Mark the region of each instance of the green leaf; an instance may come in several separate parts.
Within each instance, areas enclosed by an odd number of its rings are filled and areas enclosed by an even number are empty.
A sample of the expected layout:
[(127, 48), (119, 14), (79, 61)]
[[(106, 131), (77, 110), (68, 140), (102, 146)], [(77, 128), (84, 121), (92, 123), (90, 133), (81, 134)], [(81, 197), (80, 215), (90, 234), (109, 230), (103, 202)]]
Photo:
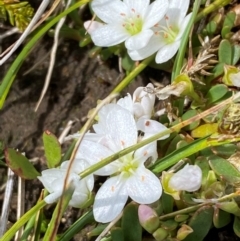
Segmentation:
[(9, 148), (8, 147), (5, 151), (5, 157), (7, 166), (11, 169), (14, 173), (22, 178), (27, 179), (34, 179), (38, 176), (40, 176), (40, 173), (39, 173), (25, 156), (19, 152), (13, 149)]
[(216, 228), (221, 228), (225, 226), (229, 223), (230, 223), (231, 219), (231, 217), (230, 213), (223, 211), (220, 209), (216, 207), (214, 209), (213, 219), (213, 223)]
[(167, 194), (163, 192), (161, 199), (161, 200), (163, 211), (165, 214), (170, 213), (173, 211), (174, 200), (172, 196)]
[(219, 62), (224, 63), (230, 65), (232, 64), (233, 54), (231, 43), (227, 40), (225, 39), (220, 42), (218, 53), (219, 58)]
[(196, 211), (193, 216), (190, 220), (188, 225), (194, 230), (192, 234), (191, 232), (184, 240), (185, 241), (202, 241), (209, 231), (212, 225), (213, 211), (213, 207), (209, 206), (204, 206)]
[(235, 44), (234, 46), (233, 44), (233, 56), (232, 65), (234, 65), (239, 61), (240, 57), (240, 46)]
[(235, 234), (239, 237), (240, 237), (240, 217), (235, 216), (234, 220), (233, 229)]
[(225, 17), (221, 33), (223, 39), (224, 38), (228, 38), (231, 30), (234, 26), (235, 19), (236, 17), (236, 13), (232, 11), (233, 12), (228, 12)]
[(226, 160), (218, 156), (214, 156), (216, 155), (208, 157), (210, 166), (215, 173), (222, 178), (227, 181), (234, 184), (234, 183), (238, 183), (240, 180), (240, 172), (230, 163)]
[(210, 88), (210, 89), (207, 94), (205, 98), (207, 99), (207, 103), (206, 105), (212, 104), (213, 103), (221, 99), (228, 91), (228, 89), (226, 85), (220, 84), (218, 84), (214, 86)]
[(234, 214), (235, 216), (239, 216), (240, 218), (240, 209), (238, 205), (233, 198), (231, 201), (223, 202), (219, 202), (221, 203), (216, 204), (217, 207), (226, 212)]
[(218, 26), (216, 22), (214, 21), (210, 21), (206, 26), (206, 30), (208, 35), (213, 35), (216, 31)]
[(124, 241), (142, 241), (142, 228), (139, 222), (138, 217), (138, 205), (131, 203), (124, 208), (123, 215), (121, 225), (123, 232), (124, 237)]
[(114, 227), (111, 231), (111, 233), (112, 241), (124, 241), (123, 231), (122, 229), (118, 227)]
[(45, 154), (45, 156), (47, 160), (47, 164), (49, 168), (53, 168), (54, 167), (59, 166), (61, 159), (61, 147), (59, 142), (56, 136), (49, 131), (48, 130), (43, 133), (43, 142)]
[[(186, 112), (182, 115), (182, 121), (186, 120), (190, 118), (198, 115), (199, 114), (198, 111), (194, 110), (190, 110)], [(184, 130), (192, 130), (196, 128), (198, 126), (200, 122), (200, 120), (193, 122), (189, 125), (185, 127), (184, 126)]]

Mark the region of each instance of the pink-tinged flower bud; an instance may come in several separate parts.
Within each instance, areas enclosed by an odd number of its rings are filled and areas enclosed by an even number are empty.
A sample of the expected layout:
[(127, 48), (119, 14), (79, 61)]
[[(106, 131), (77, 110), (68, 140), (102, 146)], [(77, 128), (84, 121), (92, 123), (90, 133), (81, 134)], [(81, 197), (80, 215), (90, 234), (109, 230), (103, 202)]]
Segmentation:
[(150, 233), (152, 233), (159, 227), (160, 223), (157, 213), (150, 207), (146, 205), (140, 205), (138, 209), (138, 213), (139, 221), (141, 225), (144, 229)]

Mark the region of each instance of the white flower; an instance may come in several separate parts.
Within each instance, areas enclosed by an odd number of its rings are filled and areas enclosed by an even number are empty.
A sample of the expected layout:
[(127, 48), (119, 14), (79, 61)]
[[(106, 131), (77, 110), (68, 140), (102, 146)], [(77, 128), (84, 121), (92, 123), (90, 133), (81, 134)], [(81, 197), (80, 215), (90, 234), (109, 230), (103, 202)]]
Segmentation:
[(156, 52), (157, 52), (156, 59), (155, 57), (156, 63), (163, 63), (167, 61), (173, 57), (179, 48), (183, 34), (190, 19), (191, 14), (186, 15), (189, 5), (189, 0), (171, 0), (169, 6), (168, 10), (163, 19), (153, 27), (154, 34), (151, 38), (146, 46), (140, 49), (128, 50), (130, 57), (134, 60), (141, 60), (148, 57)]
[[(122, 210), (129, 196), (136, 202), (142, 204), (147, 204), (152, 203), (159, 199), (162, 193), (162, 189), (160, 181), (152, 172), (145, 168), (144, 163), (148, 158), (156, 155), (156, 141), (146, 146), (124, 156), (97, 171), (96, 175), (113, 175), (104, 183), (96, 194), (93, 210), (96, 221), (105, 223), (113, 220)], [(103, 138), (99, 138), (98, 142), (89, 141), (87, 140), (82, 142), (79, 149), (78, 156), (85, 159), (93, 164), (106, 157), (137, 143), (138, 141), (138, 132), (136, 123), (132, 114), (127, 110), (116, 104), (108, 104), (101, 109), (99, 113), (99, 122), (93, 126), (94, 129), (97, 135), (101, 134)], [(164, 130), (167, 127), (161, 126)]]
[(128, 110), (134, 115), (136, 121), (137, 120), (141, 118), (148, 119), (152, 118), (151, 117), (153, 112), (153, 108), (155, 103), (155, 94), (149, 93), (145, 91), (145, 88), (149, 88), (153, 89), (155, 87), (150, 83), (145, 87), (139, 87), (134, 91), (133, 96), (132, 98), (130, 94), (129, 95), (125, 97), (118, 100), (117, 104)]
[(173, 175), (169, 181), (169, 187), (177, 191), (181, 191), (182, 190), (186, 191), (191, 192), (198, 190), (201, 186), (202, 176), (202, 172), (200, 168), (196, 165), (190, 165), (188, 164), (183, 167), (183, 168)]
[[(86, 203), (90, 197), (92, 189), (93, 189), (94, 183), (93, 175), (90, 175), (84, 179), (80, 180), (79, 173), (87, 168), (88, 164), (83, 160), (76, 159), (73, 164), (72, 169), (69, 176), (68, 182), (72, 181), (74, 186), (74, 192), (70, 201), (68, 205), (75, 207), (80, 207)], [(48, 204), (56, 202), (59, 199), (63, 192), (64, 181), (69, 163), (69, 161), (66, 161), (61, 164), (60, 168), (53, 168), (42, 171), (42, 176), (38, 177), (38, 178), (43, 184), (50, 194), (44, 199)]]
[(94, 22), (88, 21), (84, 23), (84, 26), (90, 34), (93, 41), (96, 46), (106, 47), (113, 46), (125, 41), (125, 45), (127, 49), (132, 50), (139, 49), (145, 47), (150, 39), (154, 32), (150, 28), (154, 26), (163, 17), (166, 12), (168, 5), (168, 1), (162, 0), (155, 0), (151, 5), (149, 0), (122, 0), (124, 1), (116, 0), (93, 0), (91, 6), (95, 14), (106, 24), (102, 24), (98, 22)]

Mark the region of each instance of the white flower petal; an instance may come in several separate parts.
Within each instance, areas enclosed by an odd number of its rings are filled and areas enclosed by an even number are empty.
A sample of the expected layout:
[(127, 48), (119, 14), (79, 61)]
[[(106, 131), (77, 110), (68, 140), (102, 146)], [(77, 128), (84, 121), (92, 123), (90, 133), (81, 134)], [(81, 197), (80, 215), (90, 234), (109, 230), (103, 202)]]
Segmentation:
[(92, 0), (91, 6), (94, 12), (100, 19), (106, 23), (110, 24), (117, 23), (121, 22), (123, 17), (121, 14), (121, 13), (125, 13), (125, 15), (128, 11), (128, 9), (126, 6), (122, 1), (118, 0), (94, 0), (93, 2)]
[[(53, 192), (55, 189), (55, 187), (51, 184), (56, 180), (60, 180), (64, 178), (66, 172), (65, 170), (61, 170), (57, 168), (51, 168), (53, 169), (49, 169), (42, 171), (42, 176), (39, 176), (38, 179), (42, 182), (44, 186), (49, 192)], [(62, 183), (59, 183), (60, 185), (59, 189), (62, 188)]]
[(133, 113), (133, 101), (131, 95), (128, 93), (126, 97), (120, 98), (117, 102), (117, 104), (124, 108), (128, 110), (132, 113)]
[(149, 42), (144, 48), (136, 50), (128, 50), (128, 53), (131, 59), (135, 61), (141, 60), (146, 58), (150, 56), (159, 50), (165, 43), (161, 41), (160, 40), (158, 35), (153, 35), (149, 41)]
[(176, 40), (180, 39), (184, 33), (187, 26), (189, 22), (192, 15), (192, 13), (189, 14), (185, 17), (181, 23), (181, 27), (177, 37)]
[(145, 17), (146, 12), (147, 12), (150, 1), (148, 0), (123, 0), (123, 1), (126, 5), (128, 9), (134, 13), (135, 15), (138, 14), (141, 16)]
[(239, 73), (233, 74), (229, 74), (229, 77), (232, 82), (232, 85), (238, 87), (240, 87), (240, 71)]
[(174, 56), (178, 50), (180, 45), (180, 41), (177, 41), (173, 43), (168, 45), (163, 46), (158, 52), (155, 59), (158, 64), (166, 62)]
[(201, 186), (202, 176), (202, 172), (200, 168), (196, 165), (191, 165), (187, 164), (180, 170), (172, 176), (169, 182), (169, 186), (173, 189), (177, 191), (184, 190), (190, 192), (197, 191)]
[(153, 31), (149, 29), (145, 29), (147, 30), (143, 30), (137, 34), (132, 36), (125, 41), (125, 47), (129, 50), (137, 50), (142, 48), (146, 46), (148, 43), (150, 39), (153, 34)]
[[(138, 129), (147, 134), (148, 135), (144, 136), (144, 139), (156, 134), (163, 131), (167, 130), (168, 128), (159, 122), (154, 120), (146, 119), (142, 118), (138, 120), (137, 125)], [(157, 139), (159, 140), (163, 140), (169, 137), (169, 134)]]
[(48, 204), (54, 203), (55, 202), (59, 199), (62, 194), (62, 190), (58, 190), (60, 191), (56, 191), (52, 193), (51, 193), (47, 196), (44, 198), (44, 201)]
[[(96, 164), (97, 163), (103, 159), (113, 154), (114, 154), (111, 150), (99, 143), (92, 142), (83, 140), (82, 143), (81, 143), (77, 153), (76, 158), (81, 159), (87, 160), (88, 161), (90, 165)], [(114, 173), (116, 171), (114, 163), (112, 163), (110, 164), (105, 166), (97, 171), (96, 170), (96, 174), (101, 175), (105, 174), (106, 175), (110, 175)]]
[(84, 27), (87, 31), (90, 35), (91, 34), (97, 29), (104, 26), (104, 24), (96, 21), (88, 21), (84, 22)]
[(111, 104), (114, 105), (114, 109), (113, 109), (107, 114), (106, 119), (107, 132), (108, 134), (114, 142), (119, 148), (119, 150), (123, 149), (137, 143), (137, 129), (135, 121), (133, 115), (127, 110), (116, 104)]
[(159, 179), (150, 171), (143, 166), (139, 167), (137, 171), (127, 180), (127, 188), (129, 196), (136, 202), (140, 204), (148, 204), (152, 203), (156, 201), (161, 197), (162, 191), (162, 187)]
[(139, 160), (139, 163), (143, 163), (149, 158), (151, 158), (151, 163), (153, 163), (157, 160), (158, 156), (157, 149), (157, 142), (155, 141), (149, 144), (142, 147), (136, 150), (134, 154), (134, 158)]
[(128, 196), (125, 189), (122, 188), (124, 184), (124, 182), (119, 182), (119, 176), (115, 176), (117, 177), (112, 177), (107, 180), (101, 187), (98, 191), (96, 195), (95, 200), (93, 207), (93, 212), (95, 220), (99, 222), (106, 223), (111, 221), (119, 215), (123, 208), (128, 198)]
[(160, 21), (163, 17), (167, 10), (168, 6), (168, 1), (164, 0), (155, 0), (149, 7), (149, 9), (147, 15), (145, 19), (144, 26), (142, 27), (146, 28), (150, 28)]
[(189, 7), (190, 0), (170, 0), (169, 3), (169, 8), (178, 8), (180, 13), (181, 13), (182, 16), (185, 16)]
[(118, 44), (126, 40), (129, 36), (129, 35), (122, 26), (119, 25), (119, 26), (108, 24), (106, 25), (105, 25), (96, 29), (91, 34), (92, 41), (93, 41), (96, 46), (105, 47), (113, 46)]
[(86, 194), (81, 192), (77, 192), (75, 191), (69, 203), (69, 207), (70, 206), (77, 208), (78, 208), (87, 201), (89, 196)]

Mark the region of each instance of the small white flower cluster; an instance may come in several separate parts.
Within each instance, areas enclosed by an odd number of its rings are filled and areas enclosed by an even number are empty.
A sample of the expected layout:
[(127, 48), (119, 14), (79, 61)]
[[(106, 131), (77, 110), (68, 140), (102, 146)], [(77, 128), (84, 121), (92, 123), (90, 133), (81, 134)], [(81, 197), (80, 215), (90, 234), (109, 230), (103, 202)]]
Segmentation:
[[(116, 104), (111, 103), (104, 106), (98, 113), (98, 122), (93, 125), (94, 133), (87, 133), (84, 137), (77, 152), (69, 177), (69, 182), (72, 180), (75, 190), (69, 204), (74, 207), (82, 207), (87, 201), (91, 195), (94, 184), (93, 174), (81, 180), (78, 175), (81, 171), (111, 155), (135, 144), (142, 140), (167, 129), (165, 126), (158, 122), (150, 119), (152, 115), (155, 99), (155, 95), (145, 92), (143, 87), (140, 87), (135, 90), (133, 96), (129, 95), (119, 100)], [(162, 186), (159, 178), (146, 168), (144, 164), (150, 157), (153, 162), (157, 160), (157, 140), (141, 148), (122, 157), (94, 172), (94, 175), (105, 176), (110, 176), (102, 185), (96, 194), (93, 209), (94, 216), (96, 221), (105, 223), (111, 221), (119, 215), (127, 201), (129, 197), (136, 202), (140, 204), (149, 204), (155, 202), (161, 197), (162, 191)], [(43, 171), (42, 175), (39, 179), (50, 194), (44, 199), (48, 203), (53, 203), (63, 194), (63, 184), (69, 162), (63, 162), (60, 168), (54, 168)], [(169, 137), (168, 134), (160, 139), (165, 139)], [(151, 83), (147, 87), (153, 88)], [(79, 135), (73, 135), (76, 139)]]
[(113, 46), (121, 43), (125, 41), (125, 46), (131, 59), (135, 61), (144, 59), (157, 52), (156, 59), (155, 57), (156, 63), (164, 63), (173, 57), (179, 48), (182, 36), (191, 17), (191, 13), (186, 16), (189, 6), (189, 0), (155, 0), (150, 5), (150, 0), (93, 0), (91, 6), (96, 16), (103, 22), (93, 21), (88, 21), (84, 23), (84, 26), (90, 35), (93, 41), (96, 46), (105, 47)]

